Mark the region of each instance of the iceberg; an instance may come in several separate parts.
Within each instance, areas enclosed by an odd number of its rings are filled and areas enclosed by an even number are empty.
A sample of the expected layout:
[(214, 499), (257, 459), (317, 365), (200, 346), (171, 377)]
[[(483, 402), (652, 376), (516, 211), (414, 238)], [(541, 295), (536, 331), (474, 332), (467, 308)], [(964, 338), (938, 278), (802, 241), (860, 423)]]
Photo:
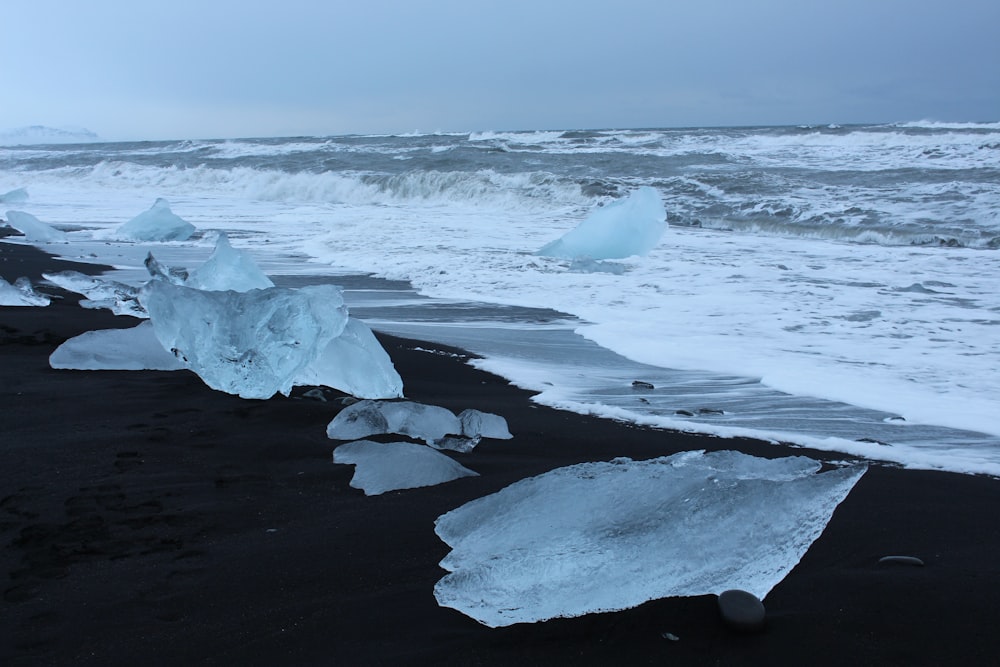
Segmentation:
[(6, 212), (8, 224), (24, 234), (27, 241), (32, 242), (65, 242), (67, 238), (65, 233), (52, 227), (30, 214), (24, 212), (11, 210)]
[(455, 414), (445, 408), (408, 401), (398, 401), (386, 402), (370, 400), (364, 400), (347, 407), (343, 410), (327, 425), (327, 436), (332, 439), (350, 440), (388, 433), (406, 435), (431, 443), (450, 434), (460, 434), (462, 429), (461, 422)]
[(333, 451), (333, 462), (344, 464), (354, 464), (356, 468), (350, 486), (364, 491), (366, 495), (378, 495), (389, 491), (437, 485), (463, 477), (478, 476), (475, 472), (466, 468), (447, 456), (424, 445), (406, 442), (383, 443), (361, 440), (340, 445)]
[(569, 466), (518, 482), (490, 495), (470, 502), (436, 519), (436, 534), (453, 549), (440, 564), (449, 573), (436, 584), (434, 594), (441, 606), (451, 607), (491, 627), (630, 608), (656, 598), (718, 594), (729, 589), (746, 590), (761, 599), (788, 574), (827, 525), (834, 511), (864, 473), (866, 466), (848, 466), (820, 473), (821, 464), (806, 457), (763, 459), (732, 451), (713, 452), (693, 451), (645, 461), (626, 459)]
[(152, 279), (141, 289), (140, 300), (148, 312), (157, 337), (165, 349), (174, 354), (212, 388), (246, 398), (266, 399), (279, 392), (287, 396), (297, 377), (318, 358), (328, 344), (344, 330), (348, 317), (340, 289), (332, 285), (319, 285), (293, 289), (276, 287), (246, 292), (226, 291), (204, 291)]
[(128, 315), (144, 319), (149, 315), (139, 301), (139, 290), (127, 284), (86, 275), (75, 271), (63, 271), (54, 273), (43, 273), (42, 276), (50, 283), (67, 291), (79, 294), (87, 298), (79, 302), (82, 307), (90, 309), (106, 308), (117, 315)]
[(0, 276), (0, 306), (48, 306), (51, 300), (46, 296), (38, 294), (33, 288), (28, 278), (24, 277), (17, 278), (13, 286)]
[(189, 238), (195, 231), (195, 227), (172, 212), (167, 201), (162, 198), (158, 198), (150, 209), (141, 213), (118, 228), (115, 233), (115, 237), (120, 240), (135, 241), (183, 241)]
[(18, 204), (26, 202), (29, 198), (27, 189), (23, 188), (19, 188), (14, 190), (9, 191), (4, 194), (0, 195), (0, 203), (12, 204), (16, 203)]
[(213, 252), (207, 261), (191, 273), (185, 284), (190, 287), (209, 291), (230, 290), (244, 292), (254, 289), (263, 289), (274, 287), (274, 283), (258, 266), (248, 254), (231, 246), (225, 233), (220, 233)]
[(666, 229), (665, 210), (659, 194), (653, 187), (643, 186), (629, 196), (596, 209), (575, 228), (560, 238), (543, 247), (535, 254), (571, 260), (596, 260), (615, 259), (648, 254), (656, 245)]
[(365, 399), (385, 399), (402, 397), (403, 383), (389, 356), (368, 327), (363, 322), (349, 317), (342, 333), (327, 344), (318, 358), (304, 369), (295, 379), (294, 384), (300, 386), (322, 385), (340, 390), (353, 396)]
[(458, 415), (461, 425), (461, 434), (468, 438), (510, 439), (513, 437), (509, 430), (506, 420), (502, 416), (473, 409), (465, 409)]
[(157, 338), (149, 320), (131, 328), (90, 331), (67, 340), (54, 350), (49, 359), (52, 369), (94, 370), (158, 370), (171, 371), (187, 368), (182, 362), (164, 349)]

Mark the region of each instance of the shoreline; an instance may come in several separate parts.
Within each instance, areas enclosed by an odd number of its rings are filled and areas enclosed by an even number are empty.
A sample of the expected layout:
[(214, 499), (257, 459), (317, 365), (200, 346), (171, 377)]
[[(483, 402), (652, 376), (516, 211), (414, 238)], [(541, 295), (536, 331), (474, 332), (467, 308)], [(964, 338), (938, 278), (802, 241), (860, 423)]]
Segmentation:
[[(5, 409), (0, 466), (0, 561), (3, 565), (3, 621), (0, 625), (0, 662), (11, 665), (226, 664), (560, 664), (729, 664), (741, 662), (767, 664), (989, 664), (1000, 651), (993, 625), (1000, 617), (992, 592), (1000, 589), (1000, 534), (992, 515), (1000, 500), (1000, 480), (983, 477), (872, 465), (796, 568), (767, 596), (768, 626), (760, 635), (736, 635), (721, 625), (713, 596), (656, 600), (631, 610), (492, 629), (437, 604), (431, 593), (448, 547), (432, 532), (436, 516), (520, 480), (567, 464), (626, 456), (640, 460), (691, 449), (734, 449), (758, 456), (804, 455), (823, 460), (844, 459), (840, 453), (650, 429), (552, 409), (530, 402), (531, 394), (465, 363), (463, 350), (379, 334), (402, 378), (407, 398), (459, 411), (469, 407), (503, 415), (515, 437), (509, 441), (486, 441), (459, 460), (481, 476), (369, 498), (348, 486), (354, 468), (333, 464), (325, 427), (340, 405), (293, 396), (253, 402), (211, 390), (190, 372), (58, 371), (48, 368), (48, 355), (64, 339), (92, 329), (131, 326), (133, 320), (76, 306), (76, 297), (65, 294), (47, 307), (0, 307), (0, 402)], [(0, 244), (0, 274), (10, 281), (24, 274), (36, 283), (42, 270), (84, 270), (27, 246)], [(916, 555), (927, 564), (921, 568), (878, 563), (884, 555)]]

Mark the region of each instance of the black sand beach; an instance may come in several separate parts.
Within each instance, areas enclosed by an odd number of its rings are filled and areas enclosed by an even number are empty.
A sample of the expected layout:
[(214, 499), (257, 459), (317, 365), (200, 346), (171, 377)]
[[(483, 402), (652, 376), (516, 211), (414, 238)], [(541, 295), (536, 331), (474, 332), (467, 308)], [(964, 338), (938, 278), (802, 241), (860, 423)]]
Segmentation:
[[(691, 449), (736, 449), (759, 456), (843, 457), (746, 440), (719, 439), (639, 428), (536, 406), (526, 393), (451, 356), (414, 348), (459, 352), (428, 343), (381, 337), (404, 381), (407, 398), (453, 409), (475, 408), (506, 416), (514, 440), (485, 442), (459, 460), (482, 475), (434, 487), (368, 497), (348, 486), (354, 467), (333, 464), (325, 428), (341, 405), (293, 396), (252, 402), (211, 390), (190, 372), (91, 372), (51, 370), (47, 357), (62, 340), (92, 329), (131, 326), (135, 321), (78, 307), (74, 296), (64, 293), (48, 307), (0, 307), (0, 665), (384, 665), (429, 664), (471, 665), (750, 664), (787, 665), (993, 665), (1000, 655), (1000, 480), (872, 465), (795, 570), (766, 598), (767, 626), (762, 634), (737, 634), (720, 623), (714, 596), (659, 600), (632, 610), (493, 630), (436, 603), (431, 589), (444, 572), (437, 564), (449, 549), (433, 533), (434, 518), (466, 502), (555, 467), (622, 456), (643, 459)], [(0, 274), (9, 281), (23, 275), (37, 282), (43, 270), (96, 269), (59, 262), (30, 247), (0, 243)], [(925, 567), (878, 563), (886, 555), (917, 555)]]

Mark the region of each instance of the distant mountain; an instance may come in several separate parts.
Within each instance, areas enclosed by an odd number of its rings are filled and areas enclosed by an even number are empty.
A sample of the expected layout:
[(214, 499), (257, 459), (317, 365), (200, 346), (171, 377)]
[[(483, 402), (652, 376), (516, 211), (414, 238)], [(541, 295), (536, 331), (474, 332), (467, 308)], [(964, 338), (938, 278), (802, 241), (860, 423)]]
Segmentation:
[(84, 128), (55, 128), (38, 125), (34, 125), (0, 132), (0, 145), (62, 144), (97, 142), (101, 140), (99, 136), (93, 132)]

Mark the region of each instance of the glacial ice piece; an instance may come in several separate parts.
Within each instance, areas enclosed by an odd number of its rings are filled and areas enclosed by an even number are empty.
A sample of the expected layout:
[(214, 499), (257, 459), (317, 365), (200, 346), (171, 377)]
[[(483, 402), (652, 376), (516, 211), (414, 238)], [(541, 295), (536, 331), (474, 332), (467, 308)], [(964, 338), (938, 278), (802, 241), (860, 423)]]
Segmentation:
[(654, 188), (644, 185), (627, 197), (595, 209), (575, 228), (560, 238), (542, 247), (536, 254), (572, 260), (586, 258), (592, 260), (614, 259), (646, 254), (655, 247), (666, 228), (665, 211), (661, 198)]
[(368, 327), (362, 322), (353, 318), (349, 318), (343, 332), (328, 343), (318, 358), (304, 369), (295, 379), (294, 384), (299, 386), (320, 385), (337, 389), (356, 397), (367, 399), (385, 399), (402, 397), (403, 383), (389, 356)]
[(729, 589), (743, 589), (762, 599), (794, 567), (828, 523), (835, 509), (867, 469), (863, 466), (843, 467), (819, 474), (820, 463), (804, 457), (762, 459), (740, 453), (692, 451), (646, 461), (626, 459), (574, 465), (526, 479), (444, 514), (436, 522), (436, 534), (453, 549), (440, 565), (450, 572), (437, 583), (434, 594), (440, 605), (456, 609), (491, 627), (630, 608), (652, 599), (720, 593)]
[(214, 251), (206, 262), (192, 272), (186, 283), (190, 287), (206, 290), (231, 290), (243, 292), (255, 289), (263, 289), (274, 287), (274, 283), (263, 272), (248, 254), (232, 247), (226, 234), (222, 233), (218, 237)]
[(139, 290), (127, 284), (86, 275), (75, 271), (63, 271), (54, 273), (42, 273), (43, 277), (49, 282), (65, 290), (83, 295), (87, 299), (79, 301), (82, 307), (92, 309), (107, 308), (117, 315), (128, 315), (145, 319), (149, 315), (139, 301)]
[(339, 445), (333, 452), (334, 463), (353, 464), (357, 467), (350, 483), (351, 487), (363, 490), (366, 495), (378, 495), (388, 491), (437, 485), (463, 477), (478, 476), (475, 472), (462, 466), (447, 456), (424, 445), (406, 442), (384, 443), (362, 440)]
[(510, 439), (513, 437), (509, 430), (506, 420), (502, 416), (473, 409), (465, 409), (458, 416), (461, 423), (461, 432), (463, 436), (470, 438)]
[(18, 204), (26, 202), (29, 198), (27, 189), (23, 188), (19, 188), (14, 190), (9, 191), (2, 195), (0, 195), (0, 203), (13, 204)]
[(141, 213), (118, 228), (115, 233), (116, 238), (121, 240), (142, 241), (182, 241), (187, 239), (194, 233), (195, 227), (172, 212), (167, 201), (162, 198), (158, 198), (150, 209)]
[(6, 213), (8, 224), (24, 234), (27, 241), (32, 242), (65, 242), (67, 238), (65, 233), (42, 222), (36, 217), (25, 212), (11, 210)]
[(212, 388), (248, 398), (269, 398), (277, 392), (288, 395), (296, 377), (318, 358), (328, 344), (343, 331), (348, 319), (340, 289), (332, 285), (319, 285), (293, 289), (275, 287), (241, 293), (233, 291), (210, 292), (171, 284), (161, 280), (151, 280), (142, 288), (141, 301), (148, 311), (157, 337), (165, 349), (171, 351)]
[(187, 368), (180, 360), (164, 349), (155, 335), (152, 324), (147, 320), (132, 328), (89, 331), (65, 341), (49, 357), (50, 366), (55, 369), (92, 370), (158, 370), (171, 371)]
[(460, 434), (462, 427), (460, 420), (450, 411), (442, 407), (407, 401), (386, 402), (365, 400), (349, 406), (336, 415), (327, 428), (327, 436), (332, 439), (348, 440), (389, 433), (407, 435), (431, 443), (450, 434)]
[(50, 299), (43, 295), (38, 294), (33, 288), (28, 278), (24, 277), (17, 278), (13, 286), (0, 276), (0, 306), (46, 306), (50, 304)]
[(150, 251), (144, 261), (144, 265), (152, 278), (165, 281), (177, 285), (185, 285), (189, 277), (189, 272), (183, 268), (169, 267), (159, 262)]

